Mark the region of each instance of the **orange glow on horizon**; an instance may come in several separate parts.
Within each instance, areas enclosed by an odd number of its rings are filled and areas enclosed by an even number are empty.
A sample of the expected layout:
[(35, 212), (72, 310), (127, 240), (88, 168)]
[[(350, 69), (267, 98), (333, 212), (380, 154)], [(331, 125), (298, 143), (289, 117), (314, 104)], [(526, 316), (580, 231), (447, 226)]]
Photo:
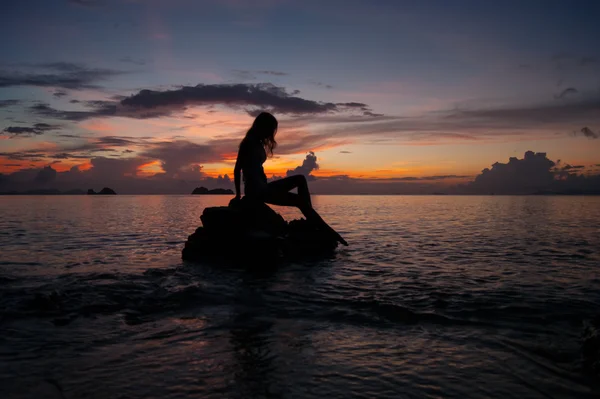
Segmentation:
[[(53, 169), (60, 173), (60, 172), (64, 172), (68, 171), (74, 166), (76, 166), (76, 164), (72, 164), (63, 162), (59, 162), (50, 165)], [(43, 166), (47, 166), (49, 165), (45, 165)]]
[(92, 168), (93, 166), (90, 162), (86, 162), (86, 163), (78, 165), (77, 165), (79, 170), (82, 171), (86, 171)]
[(14, 161), (6, 159), (0, 159), (0, 173), (4, 173), (8, 174), (16, 172), (20, 170), (29, 169), (41, 169), (49, 166), (58, 172), (65, 172), (70, 170), (76, 165), (80, 171), (85, 171), (92, 168), (92, 164), (89, 162), (83, 163), (79, 163), (72, 161), (62, 161), (53, 163), (46, 161)]
[(149, 177), (154, 175), (158, 173), (162, 173), (164, 172), (162, 168), (161, 163), (159, 160), (155, 160), (148, 162), (141, 165), (137, 168), (137, 175), (143, 177)]

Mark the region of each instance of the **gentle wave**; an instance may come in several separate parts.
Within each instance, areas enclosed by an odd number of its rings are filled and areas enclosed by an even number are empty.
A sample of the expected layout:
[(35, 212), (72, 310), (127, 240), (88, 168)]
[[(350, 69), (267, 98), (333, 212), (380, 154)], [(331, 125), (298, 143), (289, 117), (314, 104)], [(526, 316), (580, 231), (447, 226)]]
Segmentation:
[[(294, 262), (262, 271), (242, 265), (199, 264), (180, 261), (184, 241), (200, 225), (199, 216), (205, 206), (221, 205), (228, 200), (221, 197), (124, 196), (112, 198), (110, 207), (78, 198), (12, 199), (0, 198), (3, 213), (0, 228), (0, 397), (19, 397), (179, 397), (447, 397), (594, 398), (600, 393), (600, 314), (600, 276), (596, 267), (600, 264), (600, 199), (581, 197), (314, 197), (320, 214), (351, 243), (331, 257)], [(288, 219), (299, 216), (294, 210), (275, 208)]]

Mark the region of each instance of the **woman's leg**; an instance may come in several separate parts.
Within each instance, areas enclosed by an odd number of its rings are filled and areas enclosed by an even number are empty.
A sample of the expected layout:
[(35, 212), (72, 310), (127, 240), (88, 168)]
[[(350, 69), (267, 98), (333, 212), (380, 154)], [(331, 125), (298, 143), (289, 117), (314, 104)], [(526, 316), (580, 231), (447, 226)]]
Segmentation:
[(298, 208), (304, 215), (308, 219), (313, 217), (310, 216), (310, 210), (312, 207), (307, 206), (306, 202), (301, 198), (299, 194), (293, 193), (286, 191), (269, 190), (261, 195), (261, 199), (266, 203), (279, 206), (289, 206)]
[(298, 194), (297, 194), (304, 203), (307, 208), (312, 208), (312, 204), (309, 191), (308, 186), (306, 179), (303, 175), (295, 175), (272, 181), (267, 184), (267, 193), (273, 193), (288, 192), (296, 188), (298, 189)]
[[(262, 198), (265, 203), (281, 206), (291, 206), (296, 207), (301, 211), (308, 221), (315, 223), (324, 227), (328, 230), (344, 245), (348, 245), (346, 241), (332, 228), (331, 228), (313, 208), (311, 203), (306, 180), (303, 175), (298, 175), (275, 181), (269, 183), (265, 192)], [(288, 192), (292, 189), (298, 187), (298, 194)], [(299, 193), (302, 192), (306, 197)]]

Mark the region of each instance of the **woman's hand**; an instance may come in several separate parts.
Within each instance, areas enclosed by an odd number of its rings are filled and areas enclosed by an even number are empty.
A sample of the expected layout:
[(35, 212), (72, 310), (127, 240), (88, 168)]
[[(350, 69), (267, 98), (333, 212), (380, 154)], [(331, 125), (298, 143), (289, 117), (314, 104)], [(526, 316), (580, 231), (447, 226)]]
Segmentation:
[(239, 194), (235, 194), (237, 195), (229, 202), (229, 207), (234, 207), (239, 204), (240, 200), (241, 200), (241, 196)]

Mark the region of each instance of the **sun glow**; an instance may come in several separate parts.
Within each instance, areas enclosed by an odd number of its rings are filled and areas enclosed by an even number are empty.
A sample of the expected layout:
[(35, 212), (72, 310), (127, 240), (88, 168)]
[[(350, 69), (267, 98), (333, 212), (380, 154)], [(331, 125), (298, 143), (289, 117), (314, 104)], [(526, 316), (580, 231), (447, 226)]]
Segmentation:
[(162, 168), (161, 163), (159, 160), (154, 160), (147, 163), (140, 165), (137, 169), (137, 175), (143, 177), (149, 177), (154, 175), (158, 173), (162, 173), (164, 172)]

